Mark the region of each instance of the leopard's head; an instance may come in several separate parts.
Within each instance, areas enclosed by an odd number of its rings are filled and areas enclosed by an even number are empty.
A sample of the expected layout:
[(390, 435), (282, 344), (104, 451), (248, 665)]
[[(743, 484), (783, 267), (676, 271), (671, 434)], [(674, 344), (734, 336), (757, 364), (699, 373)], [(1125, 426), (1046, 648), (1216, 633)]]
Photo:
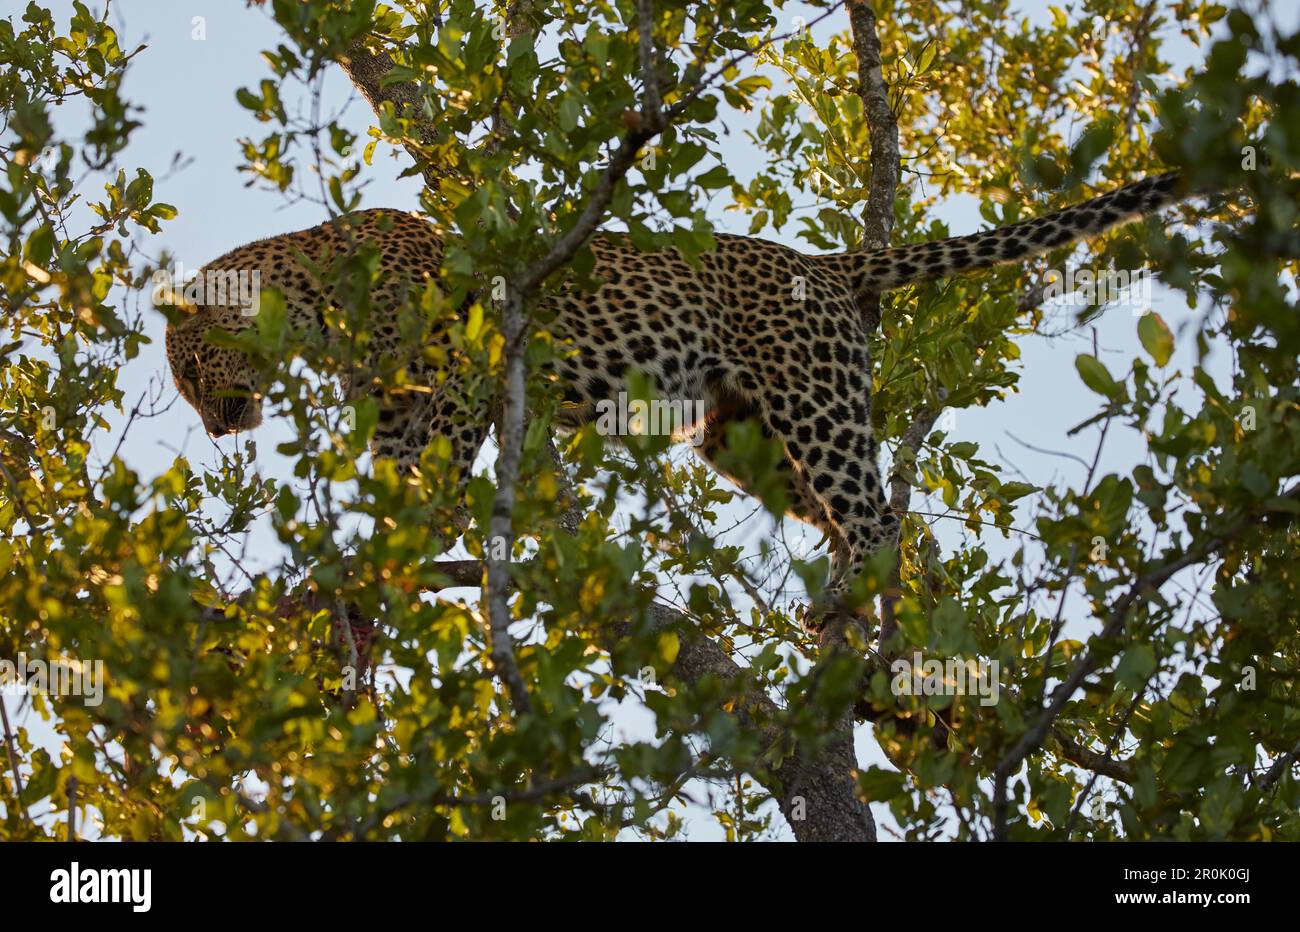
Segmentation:
[(252, 319), (245, 315), (245, 308), (237, 305), (180, 303), (168, 302), (180, 309), (166, 329), (166, 350), (169, 365), (179, 393), (198, 411), (208, 435), (215, 437), (256, 428), (262, 421), (262, 393), (258, 372), (246, 355), (239, 350), (215, 345), (208, 338), (209, 331), (224, 330), (234, 335), (251, 327)]

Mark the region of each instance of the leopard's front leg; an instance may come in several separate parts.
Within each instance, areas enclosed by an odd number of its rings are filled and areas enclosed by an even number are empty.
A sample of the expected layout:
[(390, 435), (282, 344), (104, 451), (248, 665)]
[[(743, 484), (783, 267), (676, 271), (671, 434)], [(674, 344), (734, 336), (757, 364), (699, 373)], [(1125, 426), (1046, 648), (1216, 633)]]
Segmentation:
[[(464, 409), (457, 396), (456, 385), (450, 380), (433, 393), (409, 392), (383, 394), (380, 398), (380, 419), (371, 442), (375, 457), (394, 459), (401, 474), (419, 472), (422, 454), (431, 444), (446, 441), (450, 448), (444, 479), (456, 483), (457, 491), (462, 493), (491, 422), (487, 410), (477, 417)], [(468, 509), (461, 493), (455, 508), (455, 523), (464, 531), (471, 524)]]

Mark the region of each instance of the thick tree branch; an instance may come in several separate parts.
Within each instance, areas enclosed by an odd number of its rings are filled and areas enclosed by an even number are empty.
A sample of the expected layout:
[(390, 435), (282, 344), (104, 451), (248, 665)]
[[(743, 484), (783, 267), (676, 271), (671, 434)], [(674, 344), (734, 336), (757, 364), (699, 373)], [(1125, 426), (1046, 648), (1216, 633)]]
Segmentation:
[[(894, 224), (894, 201), (900, 173), (900, 158), (897, 121), (888, 98), (888, 87), (884, 79), (876, 16), (871, 6), (862, 0), (850, 0), (848, 6), (853, 45), (858, 64), (859, 79), (858, 94), (863, 103), (868, 125), (870, 144), (870, 175), (868, 201), (864, 209), (862, 251), (888, 248)], [(875, 333), (881, 321), (881, 302), (879, 294), (865, 294), (858, 298), (859, 311), (868, 333)]]
[(504, 396), (498, 428), (497, 484), (490, 521), (489, 554), (483, 597), (487, 605), (491, 655), (494, 669), (506, 684), (516, 711), (524, 715), (531, 707), (526, 688), (516, 664), (510, 633), (509, 584), (510, 560), (515, 538), (513, 519), (514, 500), (521, 458), (526, 410), (526, 329), (523, 290), (516, 284), (509, 286), (504, 309), (502, 327), (505, 340), (505, 379)]
[(658, 120), (662, 118), (662, 103), (659, 89), (653, 33), (654, 14), (653, 7), (653, 0), (638, 0), (638, 32), (639, 52), (643, 83), (643, 112)]
[[(883, 76), (881, 52), (876, 16), (870, 4), (861, 0), (850, 0), (848, 7), (853, 47), (858, 63), (859, 84), (858, 91), (867, 118), (870, 143), (870, 177), (868, 199), (863, 216), (864, 233), (861, 249), (877, 250), (888, 248), (894, 225), (894, 203), (901, 170), (897, 120), (889, 101), (888, 88)], [(901, 583), (901, 555), (899, 551), (888, 588), (881, 601), (881, 626), (879, 643), (883, 644), (896, 630), (894, 612)], [(934, 415), (920, 409), (899, 447), (917, 450), (933, 423)], [(869, 335), (879, 327), (881, 316), (879, 294), (859, 297), (859, 308)], [(905, 513), (910, 485), (896, 473), (891, 483), (890, 507), (897, 517)], [(900, 540), (896, 534), (891, 546), (898, 551)]]
[[(414, 120), (419, 130), (420, 144), (431, 145), (436, 141), (430, 123), (422, 118), (423, 96), (419, 87), (414, 82), (397, 82), (382, 86), (382, 78), (391, 71), (395, 64), (391, 56), (385, 52), (370, 52), (362, 39), (355, 43), (337, 60), (340, 66), (377, 115), (381, 112), (385, 103), (391, 103), (397, 116)], [(440, 180), (449, 174), (446, 166), (431, 162), (415, 142), (407, 142), (405, 147), (420, 168), (427, 186), (434, 191), (438, 189)]]
[[(861, 0), (850, 0), (848, 6), (853, 46), (858, 63), (859, 84), (858, 91), (867, 118), (870, 143), (870, 177), (867, 203), (864, 209), (862, 250), (875, 250), (888, 248), (894, 225), (894, 205), (901, 169), (897, 119), (889, 100), (889, 88), (885, 81), (876, 16), (870, 4)], [(897, 533), (891, 545), (898, 553), (888, 586), (881, 600), (881, 624), (878, 643), (882, 645), (897, 631), (896, 608), (901, 592), (901, 542)], [(914, 454), (931, 430), (938, 413), (922, 408), (915, 412), (912, 423), (899, 443), (899, 452), (908, 451)], [(890, 509), (900, 518), (907, 510), (912, 485), (896, 470), (890, 481)], [(859, 299), (859, 307), (869, 334), (880, 326), (880, 295), (865, 295)]]
[(858, 94), (863, 102), (868, 123), (871, 150), (870, 157), (871, 171), (868, 200), (864, 213), (864, 235), (862, 249), (875, 250), (888, 248), (894, 224), (894, 202), (900, 174), (900, 156), (897, 121), (888, 98), (888, 87), (883, 77), (881, 51), (877, 30), (877, 20), (871, 5), (861, 0), (849, 0), (848, 7), (854, 50), (858, 60), (859, 82)]
[[(868, 806), (857, 797), (853, 776), (858, 766), (853, 746), (851, 714), (846, 711), (814, 748), (810, 742), (801, 742), (772, 769), (754, 775), (774, 795), (797, 841), (876, 841), (876, 829)], [(670, 674), (690, 684), (708, 677), (727, 684), (743, 676), (745, 672), (722, 648), (708, 638), (692, 631), (693, 624), (689, 618), (670, 606), (655, 602), (651, 607), (653, 631), (669, 628), (686, 633), (680, 640), (680, 649)], [(741, 727), (758, 738), (764, 748), (782, 748), (790, 741), (782, 719), (788, 717), (763, 691), (753, 688), (731, 709)], [(615, 639), (631, 634), (631, 623), (623, 620), (611, 626)], [(827, 658), (828, 648), (824, 648), (822, 662)]]

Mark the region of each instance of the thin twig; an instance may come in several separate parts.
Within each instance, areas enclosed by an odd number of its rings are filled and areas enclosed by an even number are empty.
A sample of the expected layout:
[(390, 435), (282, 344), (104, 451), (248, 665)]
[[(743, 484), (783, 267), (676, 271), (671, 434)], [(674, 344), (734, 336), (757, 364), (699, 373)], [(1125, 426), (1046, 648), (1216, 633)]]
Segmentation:
[(25, 789), (24, 782), (19, 769), (16, 750), (16, 740), (11, 727), (3, 694), (0, 692), (0, 719), (3, 723), (5, 742), (10, 769), (14, 776), (16, 791), (16, 805), (23, 818), (31, 825), (31, 819), (23, 800)]

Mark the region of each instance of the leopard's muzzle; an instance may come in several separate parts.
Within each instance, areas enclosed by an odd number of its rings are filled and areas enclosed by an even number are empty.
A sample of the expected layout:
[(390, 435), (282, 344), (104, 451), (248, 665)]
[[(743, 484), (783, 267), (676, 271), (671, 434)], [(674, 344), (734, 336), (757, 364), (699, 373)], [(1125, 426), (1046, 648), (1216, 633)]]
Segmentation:
[(259, 397), (255, 396), (250, 387), (244, 386), (239, 389), (240, 393), (221, 397), (216, 400), (215, 410), (204, 417), (204, 425), (207, 432), (211, 437), (216, 438), (232, 433), (249, 430), (261, 423), (261, 402)]

